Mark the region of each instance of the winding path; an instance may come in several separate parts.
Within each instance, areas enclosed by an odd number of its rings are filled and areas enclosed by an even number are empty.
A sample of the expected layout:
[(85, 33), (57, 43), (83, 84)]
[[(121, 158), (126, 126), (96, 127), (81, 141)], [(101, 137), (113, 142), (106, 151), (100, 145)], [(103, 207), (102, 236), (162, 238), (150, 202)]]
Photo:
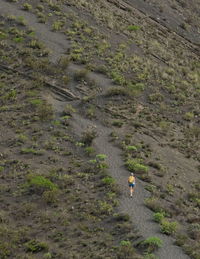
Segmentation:
[[(97, 122), (93, 122), (82, 117), (75, 113), (72, 124), (75, 132), (80, 135), (88, 126), (92, 125), (97, 127), (98, 136), (95, 140), (94, 143), (97, 148), (98, 152), (106, 154), (108, 158), (109, 170), (110, 174), (116, 179), (121, 188), (122, 193), (120, 201), (120, 208), (122, 212), (129, 214), (132, 220), (144, 238), (151, 236), (156, 236), (163, 240), (163, 247), (158, 250), (156, 254), (161, 259), (190, 259), (187, 255), (183, 253), (182, 249), (177, 246), (173, 245), (173, 238), (160, 233), (158, 224), (157, 224), (152, 221), (152, 213), (144, 204), (144, 199), (150, 195), (144, 188), (144, 183), (137, 178), (137, 184), (133, 199), (129, 199), (127, 184), (127, 179), (129, 172), (124, 168), (120, 149), (114, 146), (109, 140), (109, 135), (112, 130), (103, 126)], [(37, 23), (36, 17), (32, 14), (18, 9), (16, 5), (8, 3), (2, 0), (0, 0), (0, 14), (11, 14), (17, 16), (23, 16), (27, 21), (29, 26), (31, 26), (35, 31), (38, 38), (45, 43), (45, 44), (52, 52), (50, 57), (52, 62), (58, 60), (60, 56), (64, 54), (70, 45), (63, 34), (56, 32), (52, 32), (47, 25)], [(63, 101), (54, 100), (57, 110), (61, 109), (65, 104)], [(102, 82), (111, 82), (111, 81), (102, 76)], [(99, 74), (91, 73), (99, 79)]]

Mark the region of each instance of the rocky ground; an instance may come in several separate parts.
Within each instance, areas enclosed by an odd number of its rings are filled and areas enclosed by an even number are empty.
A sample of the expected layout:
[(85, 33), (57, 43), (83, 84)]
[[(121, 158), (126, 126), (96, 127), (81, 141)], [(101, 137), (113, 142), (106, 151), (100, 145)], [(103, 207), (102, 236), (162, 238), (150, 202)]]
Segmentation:
[[(0, 0), (1, 23), (0, 39), (1, 47), (0, 84), (1, 98), (0, 164), (1, 182), (0, 229), (1, 233), (0, 258), (163, 258), (192, 258), (199, 259), (200, 247), (199, 239), (200, 235), (199, 209), (200, 204), (199, 159), (200, 150), (199, 105), (200, 90), (199, 85), (199, 16), (198, 1), (115, 1), (72, 0), (68, 1), (6, 1)], [(133, 171), (138, 179), (134, 197), (131, 201), (127, 189), (127, 179), (129, 171)]]

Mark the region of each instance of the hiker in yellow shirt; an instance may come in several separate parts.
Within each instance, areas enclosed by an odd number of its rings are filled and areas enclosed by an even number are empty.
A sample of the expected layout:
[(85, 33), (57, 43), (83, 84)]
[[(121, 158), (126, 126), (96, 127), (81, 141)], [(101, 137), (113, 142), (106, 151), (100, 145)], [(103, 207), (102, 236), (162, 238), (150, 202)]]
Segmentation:
[(128, 183), (130, 190), (130, 197), (132, 198), (134, 190), (135, 184), (135, 178), (133, 173), (131, 173), (128, 179)]

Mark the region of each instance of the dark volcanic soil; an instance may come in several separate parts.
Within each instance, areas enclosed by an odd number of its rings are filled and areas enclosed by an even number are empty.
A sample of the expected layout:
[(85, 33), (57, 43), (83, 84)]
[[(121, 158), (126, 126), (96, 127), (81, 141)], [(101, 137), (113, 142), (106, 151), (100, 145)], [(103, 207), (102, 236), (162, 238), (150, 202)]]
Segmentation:
[[(134, 225), (136, 225), (139, 231), (144, 238), (152, 236), (156, 236), (163, 240), (164, 244), (156, 253), (160, 259), (188, 259), (189, 257), (184, 253), (182, 249), (174, 245), (174, 238), (159, 233), (159, 225), (153, 222), (152, 217), (152, 213), (144, 204), (144, 199), (150, 196), (149, 192), (144, 189), (144, 182), (138, 179), (137, 180), (136, 189), (132, 200), (129, 198), (127, 184), (127, 178), (129, 174), (128, 170), (125, 169), (120, 149), (114, 146), (109, 140), (109, 136), (113, 129), (104, 126), (97, 120), (89, 120), (79, 114), (73, 115), (72, 126), (74, 131), (79, 138), (83, 131), (90, 126), (96, 127), (98, 135), (94, 142), (94, 145), (99, 153), (107, 154), (107, 162), (109, 165), (109, 169), (110, 175), (116, 179), (122, 193), (120, 200), (120, 210), (125, 213), (129, 214)], [(64, 35), (58, 32), (52, 32), (48, 25), (38, 23), (34, 15), (18, 9), (16, 5), (0, 0), (0, 13), (5, 14), (10, 14), (25, 17), (28, 23), (36, 32), (37, 37), (51, 50), (50, 58), (52, 62), (56, 62), (61, 56), (65, 54), (70, 46), (70, 42), (66, 39)], [(158, 22), (165, 26), (187, 40), (198, 45), (200, 42), (199, 35), (196, 28), (186, 31), (181, 27), (184, 21), (183, 17), (181, 17), (181, 8), (180, 11), (180, 18), (177, 18), (177, 14), (172, 7), (164, 2), (160, 2), (161, 4), (159, 8), (156, 5), (156, 0), (153, 5), (148, 1), (143, 1), (127, 0), (126, 2), (150, 16)], [(88, 76), (97, 82), (98, 86), (100, 86), (99, 92), (102, 94), (104, 90), (113, 87), (111, 81), (100, 74), (93, 72), (88, 74)], [(62, 112), (64, 106), (71, 102), (64, 101), (60, 101), (53, 95), (49, 92), (46, 98), (53, 106), (58, 113)], [(188, 164), (188, 168), (187, 167), (183, 173), (183, 175), (191, 165), (196, 168), (197, 164), (192, 160), (182, 161), (186, 158), (182, 154), (177, 153), (176, 165), (171, 165), (179, 170), (182, 163), (185, 165)], [(81, 66), (72, 64), (68, 67), (73, 72), (83, 67)], [(162, 148), (163, 158), (167, 164), (171, 159), (170, 157), (165, 158), (164, 155), (166, 150), (170, 151), (171, 150)], [(196, 169), (190, 171), (194, 174), (193, 180), (197, 180), (196, 178)], [(139, 138), (143, 139), (148, 138), (146, 135), (140, 134)], [(74, 89), (74, 93), (81, 96), (77, 89)], [(158, 143), (155, 143), (156, 148), (159, 148)], [(188, 179), (182, 179), (184, 183)], [(161, 6), (163, 10), (161, 13)], [(184, 168), (183, 165), (181, 172)]]

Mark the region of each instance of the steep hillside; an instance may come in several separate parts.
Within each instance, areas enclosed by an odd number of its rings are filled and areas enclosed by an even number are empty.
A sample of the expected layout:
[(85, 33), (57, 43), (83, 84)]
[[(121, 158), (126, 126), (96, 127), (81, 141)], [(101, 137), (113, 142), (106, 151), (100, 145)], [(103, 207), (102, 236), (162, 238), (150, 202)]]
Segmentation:
[[(1, 117), (0, 154), (1, 192), (0, 229), (1, 233), (0, 258), (158, 258), (189, 258), (184, 252), (194, 259), (199, 259), (200, 249), (199, 239), (200, 235), (200, 176), (200, 111), (199, 8), (198, 1), (144, 1), (128, 0), (124, 1), (62, 0), (6, 1), (0, 0), (1, 24), (0, 39), (1, 44), (0, 87)], [(128, 196), (127, 182), (129, 171), (133, 171), (138, 179), (133, 201)]]

